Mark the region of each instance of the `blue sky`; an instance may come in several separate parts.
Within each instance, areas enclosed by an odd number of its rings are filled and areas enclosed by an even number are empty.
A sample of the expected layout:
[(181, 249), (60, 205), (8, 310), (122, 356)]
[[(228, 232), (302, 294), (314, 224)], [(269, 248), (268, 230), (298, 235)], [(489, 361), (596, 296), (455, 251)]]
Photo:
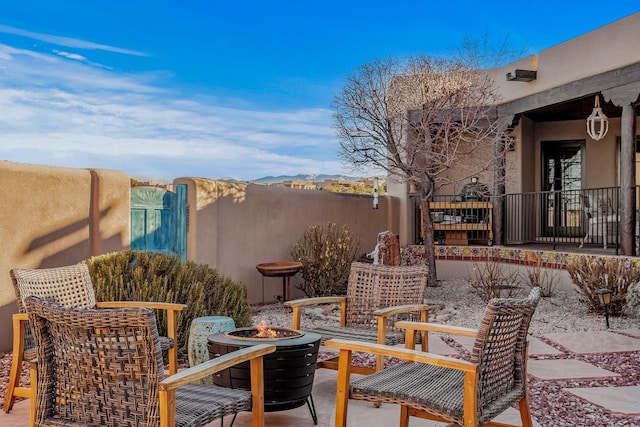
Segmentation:
[(328, 174), (363, 175), (340, 162), (336, 137), (331, 126), (331, 103), (347, 76), (360, 65), (380, 57), (419, 54), (445, 55), (459, 44), (465, 35), (500, 40), (508, 36), (511, 45), (532, 54), (585, 33), (640, 10), (635, 0), (604, 4), (594, 1), (535, 2), (450, 0), (446, 2), (396, 0), (392, 1), (223, 1), (163, 0), (92, 0), (22, 1), (0, 0), (0, 160), (79, 168), (100, 168), (122, 170), (134, 178), (166, 181), (185, 176), (250, 180), (269, 175)]

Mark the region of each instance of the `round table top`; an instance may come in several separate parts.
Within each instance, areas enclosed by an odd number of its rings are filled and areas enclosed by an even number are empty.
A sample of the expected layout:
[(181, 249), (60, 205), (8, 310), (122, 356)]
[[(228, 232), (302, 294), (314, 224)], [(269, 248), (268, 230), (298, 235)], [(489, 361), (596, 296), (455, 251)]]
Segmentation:
[(285, 261), (281, 261), (277, 262), (273, 262), (263, 263), (256, 265), (257, 270), (264, 276), (275, 277), (281, 277), (292, 276), (296, 274), (302, 268), (303, 264), (299, 262)]
[(272, 344), (276, 346), (276, 348), (281, 347), (304, 345), (315, 343), (321, 340), (321, 336), (319, 334), (312, 332), (298, 331), (302, 333), (302, 335), (296, 338), (268, 339), (261, 340), (259, 339), (252, 340), (240, 339), (236, 339), (228, 335), (228, 331), (209, 335), (207, 338), (208, 342), (224, 345), (233, 345), (245, 347), (260, 344)]

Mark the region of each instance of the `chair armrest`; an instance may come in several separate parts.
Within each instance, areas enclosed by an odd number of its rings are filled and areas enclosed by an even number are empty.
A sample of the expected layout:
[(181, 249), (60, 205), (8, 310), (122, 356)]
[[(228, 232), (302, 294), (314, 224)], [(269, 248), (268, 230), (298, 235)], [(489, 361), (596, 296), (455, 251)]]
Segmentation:
[(251, 386), (251, 393), (253, 426), (264, 426), (264, 365), (263, 356), (275, 351), (276, 347), (272, 344), (260, 344), (253, 346), (247, 347), (210, 360), (175, 374), (159, 383), (159, 399), (160, 427), (174, 427), (176, 423), (175, 415), (176, 405), (176, 388), (211, 375), (217, 372), (243, 362), (249, 362), (250, 366)]
[(284, 303), (284, 307), (292, 308), (292, 329), (299, 330), (301, 326), (301, 319), (302, 307), (316, 305), (334, 303), (340, 303), (341, 307), (340, 325), (345, 327), (346, 321), (346, 297), (342, 296), (331, 296), (329, 297), (322, 297), (306, 298), (288, 301)]
[(406, 305), (394, 306), (378, 309), (373, 312), (374, 315), (381, 317), (387, 317), (395, 314), (426, 310), (427, 311), (436, 306), (432, 304), (408, 304)]
[(478, 331), (477, 329), (454, 326), (434, 323), (403, 321), (399, 321), (395, 323), (396, 327), (409, 330), (417, 331), (436, 332), (447, 333), (464, 336), (475, 337)]
[(343, 296), (330, 296), (328, 297), (323, 297), (305, 298), (294, 300), (286, 301), (284, 304), (285, 307), (291, 308), (314, 305), (333, 303), (339, 303), (345, 300), (347, 298)]
[(240, 363), (266, 355), (275, 351), (276, 346), (271, 344), (258, 344), (256, 345), (243, 348), (205, 362), (181, 371), (174, 375), (165, 379), (159, 383), (160, 390), (168, 391), (206, 377)]
[(351, 341), (339, 339), (330, 339), (323, 344), (324, 346), (341, 350), (341, 356), (343, 351), (353, 352), (352, 351), (368, 353), (390, 357), (394, 357), (402, 360), (440, 366), (460, 370), (466, 372), (476, 372), (478, 365), (464, 360), (406, 348), (385, 345), (358, 341)]
[[(407, 305), (393, 306), (376, 310), (372, 313), (377, 316), (377, 343), (382, 344), (386, 343), (387, 321), (388, 317), (401, 313), (406, 313), (420, 311), (420, 322), (427, 322), (429, 309), (436, 306), (432, 304), (405, 304)], [(415, 332), (405, 334), (405, 344), (407, 348), (411, 347), (415, 348)], [(426, 332), (422, 334), (422, 342), (421, 347), (424, 352), (428, 351), (428, 338)], [(376, 361), (376, 370), (381, 370), (384, 366), (383, 357), (379, 356)]]
[(14, 322), (27, 321), (28, 321), (28, 314), (26, 313), (14, 313), (12, 316)]
[(147, 308), (177, 312), (181, 311), (187, 307), (187, 305), (183, 304), (163, 302), (132, 301), (131, 301), (105, 301), (101, 302), (96, 302), (96, 308)]

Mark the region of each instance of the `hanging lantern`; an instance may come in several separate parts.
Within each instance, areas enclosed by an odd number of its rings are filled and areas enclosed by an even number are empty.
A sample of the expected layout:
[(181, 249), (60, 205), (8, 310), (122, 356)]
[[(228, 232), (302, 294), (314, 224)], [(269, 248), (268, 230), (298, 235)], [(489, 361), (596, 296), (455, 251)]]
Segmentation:
[(600, 107), (599, 102), (599, 98), (596, 94), (595, 101), (595, 105), (592, 113), (587, 119), (586, 124), (587, 132), (591, 138), (597, 141), (603, 138), (607, 134), (608, 130), (608, 119)]

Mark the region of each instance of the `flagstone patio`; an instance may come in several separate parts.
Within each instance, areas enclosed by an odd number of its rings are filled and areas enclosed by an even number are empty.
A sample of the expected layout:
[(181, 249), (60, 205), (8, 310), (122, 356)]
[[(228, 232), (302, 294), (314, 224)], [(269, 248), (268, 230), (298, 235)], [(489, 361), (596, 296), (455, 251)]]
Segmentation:
[[(640, 379), (637, 374), (640, 363), (640, 324), (638, 329), (612, 330), (608, 331), (548, 334), (542, 337), (531, 339), (529, 367), (530, 381), (530, 400), (535, 427), (546, 427), (575, 425), (640, 426)], [(318, 416), (318, 426), (327, 427), (334, 425), (336, 371), (320, 369), (315, 374), (313, 397)], [(377, 409), (367, 402), (352, 401), (349, 406), (348, 425), (354, 427), (370, 427), (374, 425), (396, 425), (399, 418), (398, 406), (386, 404)], [(310, 427), (314, 425), (306, 405), (292, 410), (266, 413), (266, 426), (281, 426)], [(28, 427), (28, 401), (17, 402), (11, 414), (0, 413), (0, 425), (4, 427)], [(431, 336), (430, 341), (430, 352), (449, 355), (459, 352), (457, 346), (468, 350), (470, 343), (468, 339), (456, 337), (451, 345), (436, 336)], [(500, 416), (499, 421), (519, 423), (519, 415), (517, 409), (511, 409)], [(411, 427), (442, 427), (446, 424), (412, 418)], [(250, 414), (243, 413), (235, 420), (234, 427), (245, 427), (251, 424)], [(634, 368), (635, 376), (626, 375), (615, 370)], [(210, 424), (219, 427), (219, 420)], [(616, 361), (621, 361), (622, 366), (617, 366)]]

